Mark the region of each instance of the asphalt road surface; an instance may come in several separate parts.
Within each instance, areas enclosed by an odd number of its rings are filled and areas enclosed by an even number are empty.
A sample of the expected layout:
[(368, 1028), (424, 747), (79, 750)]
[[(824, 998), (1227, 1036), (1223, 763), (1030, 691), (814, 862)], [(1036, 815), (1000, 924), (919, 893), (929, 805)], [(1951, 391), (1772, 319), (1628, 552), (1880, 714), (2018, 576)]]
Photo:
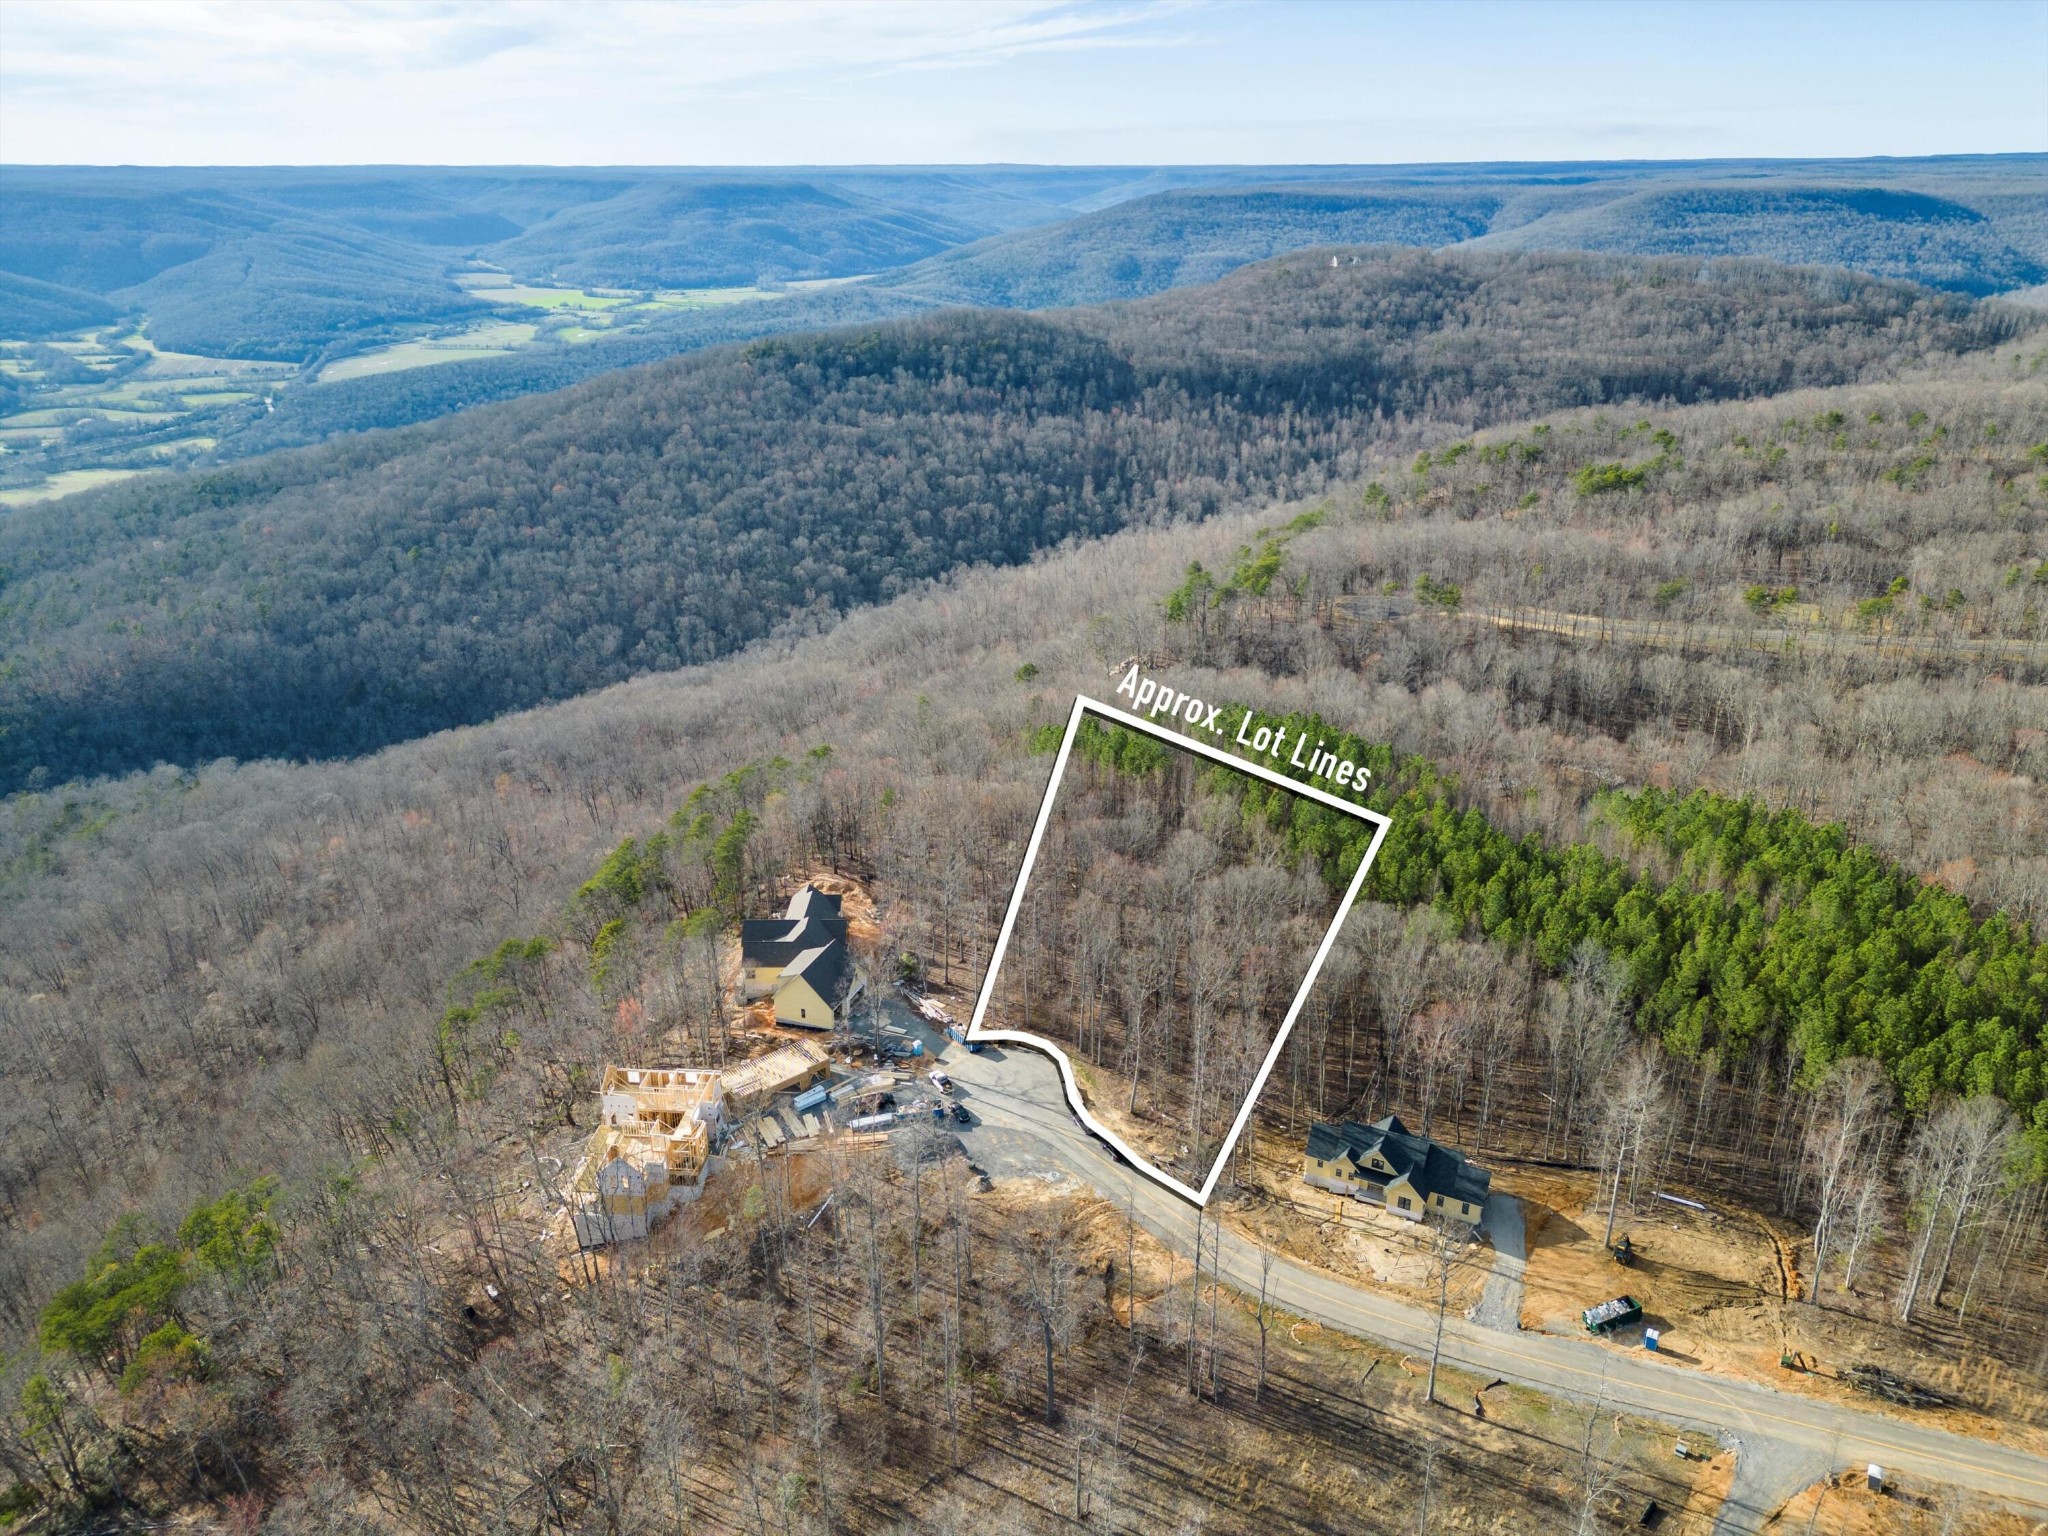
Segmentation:
[[(1640, 1351), (1626, 1353), (1593, 1343), (1536, 1333), (1510, 1333), (1452, 1316), (1445, 1326), (1444, 1359), (1461, 1369), (1705, 1432), (1738, 1450), (1738, 1476), (1716, 1533), (1753, 1530), (1777, 1503), (1828, 1469), (1877, 1462), (1889, 1471), (1954, 1484), (2000, 1501), (2048, 1508), (2048, 1458), (1844, 1405), (1705, 1374)], [(970, 1156), (992, 1174), (1077, 1180), (1120, 1207), (1132, 1200), (1139, 1225), (1185, 1254), (1193, 1250), (1194, 1207), (1124, 1166), (1071, 1115), (1050, 1059), (1029, 1049), (990, 1047), (977, 1056), (956, 1045), (945, 1047), (944, 1061), (976, 1123), (960, 1136)], [(1433, 1312), (1281, 1257), (1272, 1266), (1268, 1295), (1283, 1310), (1426, 1358), (1435, 1324)], [(1260, 1280), (1260, 1247), (1224, 1226), (1218, 1267), (1225, 1282), (1255, 1294)], [(945, 1043), (927, 1033), (928, 1051)]]

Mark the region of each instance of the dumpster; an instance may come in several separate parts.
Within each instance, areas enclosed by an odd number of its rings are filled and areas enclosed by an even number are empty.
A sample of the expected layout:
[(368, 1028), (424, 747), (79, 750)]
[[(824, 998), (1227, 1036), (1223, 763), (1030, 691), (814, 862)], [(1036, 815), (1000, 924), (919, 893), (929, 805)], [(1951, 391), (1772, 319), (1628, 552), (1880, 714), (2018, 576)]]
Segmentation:
[(1632, 1296), (1623, 1295), (1603, 1302), (1582, 1312), (1582, 1323), (1588, 1332), (1603, 1336), (1616, 1328), (1626, 1326), (1640, 1320), (1643, 1311)]

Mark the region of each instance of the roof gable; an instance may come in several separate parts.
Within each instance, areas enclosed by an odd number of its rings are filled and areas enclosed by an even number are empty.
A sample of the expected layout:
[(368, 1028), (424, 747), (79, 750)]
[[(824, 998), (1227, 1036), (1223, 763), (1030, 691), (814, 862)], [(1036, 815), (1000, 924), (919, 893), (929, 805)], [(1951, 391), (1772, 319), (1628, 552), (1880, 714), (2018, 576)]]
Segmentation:
[(825, 892), (812, 885), (807, 885), (792, 897), (786, 909), (785, 916), (790, 919), (815, 918), (841, 919), (843, 899), (840, 895)]
[(851, 971), (846, 945), (834, 940), (824, 945), (808, 949), (796, 956), (783, 967), (776, 991), (791, 982), (802, 979), (824, 1001), (836, 1009), (844, 996)]
[(1356, 1122), (1311, 1125), (1307, 1148), (1309, 1155), (1327, 1164), (1345, 1156), (1361, 1166), (1374, 1154), (1423, 1198), (1440, 1195), (1449, 1200), (1483, 1204), (1490, 1189), (1490, 1173), (1467, 1162), (1461, 1152), (1409, 1131), (1397, 1116), (1389, 1115), (1369, 1125)]
[(742, 964), (748, 966), (786, 966), (800, 954), (807, 950), (845, 939), (846, 919), (831, 917), (811, 917), (794, 920), (783, 918), (747, 920), (741, 923), (741, 944)]

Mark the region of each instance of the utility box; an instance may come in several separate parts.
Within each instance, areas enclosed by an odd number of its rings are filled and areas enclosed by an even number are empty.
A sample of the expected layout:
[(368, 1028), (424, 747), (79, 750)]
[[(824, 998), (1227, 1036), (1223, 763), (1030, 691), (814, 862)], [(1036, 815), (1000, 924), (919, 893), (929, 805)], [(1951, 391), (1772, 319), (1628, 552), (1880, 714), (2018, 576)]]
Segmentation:
[(1868, 1491), (1877, 1494), (1882, 1494), (1884, 1490), (1885, 1478), (1885, 1471), (1880, 1465), (1873, 1463), (1867, 1466), (1866, 1474)]

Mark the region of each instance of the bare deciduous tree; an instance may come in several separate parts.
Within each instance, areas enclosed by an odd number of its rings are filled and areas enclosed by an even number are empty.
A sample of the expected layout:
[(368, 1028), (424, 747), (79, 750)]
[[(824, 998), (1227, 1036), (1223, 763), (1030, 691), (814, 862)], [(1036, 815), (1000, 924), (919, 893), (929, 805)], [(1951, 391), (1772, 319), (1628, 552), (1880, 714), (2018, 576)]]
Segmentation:
[(1867, 1058), (1847, 1058), (1834, 1064), (1816, 1094), (1816, 1112), (1809, 1121), (1802, 1145), (1816, 1206), (1813, 1234), (1813, 1301), (1818, 1304), (1825, 1271), (1844, 1213), (1852, 1208), (1870, 1154), (1883, 1138), (1892, 1093), (1879, 1064)]
[(1050, 1426), (1058, 1422), (1055, 1365), (1057, 1353), (1065, 1344), (1077, 1318), (1075, 1229), (1071, 1212), (1063, 1206), (1032, 1222), (1018, 1226), (1008, 1242), (1017, 1288), (1016, 1297), (1035, 1325), (1042, 1349), (1045, 1422)]
[(1599, 1121), (1603, 1165), (1608, 1183), (1608, 1207), (1603, 1246), (1611, 1247), (1625, 1176), (1631, 1190), (1631, 1206), (1645, 1151), (1656, 1143), (1669, 1112), (1662, 1052), (1647, 1043), (1632, 1050), (1603, 1083)]

